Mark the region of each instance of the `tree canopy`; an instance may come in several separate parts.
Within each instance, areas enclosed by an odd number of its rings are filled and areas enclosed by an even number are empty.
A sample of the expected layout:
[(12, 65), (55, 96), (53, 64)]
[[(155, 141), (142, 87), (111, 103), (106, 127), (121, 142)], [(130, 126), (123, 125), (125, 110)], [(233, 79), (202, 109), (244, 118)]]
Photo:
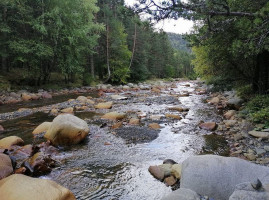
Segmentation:
[(148, 0), (142, 0), (136, 8), (140, 11), (146, 11), (151, 14), (156, 21), (165, 18), (177, 18), (181, 17), (197, 21), (196, 26), (193, 32), (189, 37), (190, 42), (196, 55), (194, 62), (197, 73), (209, 81), (213, 79), (226, 79), (228, 83), (235, 82), (239, 84), (243, 82), (245, 84), (252, 84), (253, 91), (261, 93), (267, 93), (269, 88), (268, 80), (269, 74), (269, 19), (269, 2), (266, 0), (259, 0), (254, 2), (250, 0), (191, 0), (187, 1), (173, 0), (160, 1)]

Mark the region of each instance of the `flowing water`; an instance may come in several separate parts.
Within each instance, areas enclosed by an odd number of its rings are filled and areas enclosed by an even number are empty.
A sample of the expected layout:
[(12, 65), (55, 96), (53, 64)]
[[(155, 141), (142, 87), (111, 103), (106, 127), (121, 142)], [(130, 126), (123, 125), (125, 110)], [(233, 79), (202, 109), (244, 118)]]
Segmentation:
[[(170, 193), (171, 189), (164, 184), (152, 177), (148, 171), (148, 166), (162, 164), (163, 160), (170, 158), (178, 162), (181, 162), (190, 156), (200, 154), (204, 148), (204, 153), (213, 153), (220, 154), (224, 152), (225, 140), (219, 136), (206, 136), (209, 132), (199, 129), (198, 125), (200, 121), (213, 121), (217, 122), (221, 119), (213, 107), (203, 102), (206, 97), (205, 95), (197, 95), (194, 90), (197, 86), (195, 82), (188, 82), (191, 87), (186, 86), (187, 81), (183, 83), (177, 83), (177, 88), (169, 89), (159, 97), (153, 95), (148, 97), (139, 96), (133, 101), (119, 102), (114, 105), (112, 109), (124, 112), (131, 111), (140, 111), (148, 114), (163, 115), (168, 112), (167, 107), (178, 105), (189, 108), (189, 111), (182, 120), (163, 120), (159, 121), (162, 127), (156, 139), (150, 142), (134, 143), (130, 143), (118, 136), (114, 131), (107, 127), (101, 128), (95, 119), (99, 117), (94, 113), (76, 113), (79, 117), (83, 118), (88, 122), (91, 132), (86, 141), (80, 144), (64, 150), (56, 157), (62, 163), (48, 175), (41, 178), (51, 179), (68, 188), (73, 192), (78, 200), (102, 199), (105, 200), (120, 199), (125, 200), (155, 200), (160, 199)], [(29, 141), (32, 129), (38, 124), (44, 121), (51, 121), (47, 114), (37, 114), (23, 118), (4, 122), (10, 125), (7, 131), (1, 137), (11, 134), (16, 134)], [(177, 102), (170, 101), (169, 94), (172, 90), (174, 94), (184, 91), (192, 94), (186, 97), (179, 97)], [(217, 145), (213, 142), (216, 138), (219, 142)], [(141, 127), (137, 127), (137, 131), (143, 131)], [(142, 124), (148, 121), (142, 120)], [(150, 104), (148, 102), (151, 97)], [(3, 127), (7, 126), (3, 123)]]

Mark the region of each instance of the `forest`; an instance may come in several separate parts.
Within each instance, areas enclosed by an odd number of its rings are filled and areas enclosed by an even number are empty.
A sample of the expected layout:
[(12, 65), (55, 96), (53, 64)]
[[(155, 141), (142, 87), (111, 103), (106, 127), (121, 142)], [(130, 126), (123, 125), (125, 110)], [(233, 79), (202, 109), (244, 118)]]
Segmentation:
[[(0, 3), (0, 58), (0, 88), (4, 90), (17, 89), (24, 87), (47, 88), (74, 87), (102, 83), (123, 84), (129, 82), (137, 82), (155, 78), (172, 78), (185, 77), (190, 79), (201, 78), (209, 84), (213, 84), (215, 90), (225, 90), (236, 89), (243, 99), (248, 100), (255, 94), (264, 95), (268, 94), (269, 88), (269, 4), (268, 0), (257, 0), (254, 5), (252, 0), (213, 0), (205, 1), (197, 0), (181, 1), (169, 0), (161, 2), (152, 0), (139, 0), (134, 8), (127, 7), (122, 0), (67, 0), (63, 1), (49, 0), (21, 0), (17, 1), (3, 0)], [(165, 18), (194, 20), (195, 24), (191, 33), (185, 36), (172, 33), (167, 33), (161, 30), (155, 30), (154, 23)], [(146, 12), (152, 16), (147, 20), (142, 20), (140, 14)], [(258, 101), (258, 107), (269, 104), (266, 100)], [(261, 114), (267, 116), (266, 108)], [(263, 96), (258, 98), (267, 99)]]
[(2, 88), (19, 85), (40, 86), (53, 83), (67, 85), (90, 85), (96, 82), (106, 82), (117, 84), (142, 81), (151, 78), (174, 78), (192, 74), (191, 53), (185, 49), (177, 49), (173, 48), (167, 34), (161, 30), (159, 31), (154, 30), (153, 25), (150, 21), (141, 20), (138, 14), (134, 10), (124, 5), (124, 0), (67, 0), (63, 1), (49, 0), (41, 0), (37, 1), (29, 0), (11, 1), (5, 0), (0, 2), (0, 30), (1, 82)]

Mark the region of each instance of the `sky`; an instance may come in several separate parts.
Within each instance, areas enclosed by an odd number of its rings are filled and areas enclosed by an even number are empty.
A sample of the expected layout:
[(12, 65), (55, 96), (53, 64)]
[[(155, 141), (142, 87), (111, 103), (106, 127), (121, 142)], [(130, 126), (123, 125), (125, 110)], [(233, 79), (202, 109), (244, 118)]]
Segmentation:
[[(166, 32), (171, 32), (181, 34), (188, 33), (190, 32), (193, 25), (193, 22), (188, 20), (183, 19), (179, 18), (181, 19), (175, 20), (169, 19), (163, 20), (157, 23), (154, 27), (157, 29), (162, 29)], [(129, 6), (131, 6), (135, 4), (136, 2), (136, 0), (125, 0), (125, 4)]]

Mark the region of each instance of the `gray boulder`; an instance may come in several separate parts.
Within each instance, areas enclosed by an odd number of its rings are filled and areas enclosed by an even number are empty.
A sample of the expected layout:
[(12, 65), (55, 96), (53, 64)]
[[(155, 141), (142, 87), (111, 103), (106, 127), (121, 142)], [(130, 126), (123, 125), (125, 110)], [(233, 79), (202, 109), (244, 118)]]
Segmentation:
[(251, 185), (251, 183), (244, 183), (237, 185), (235, 190), (231, 196), (230, 196), (229, 200), (268, 200), (269, 198), (269, 194), (267, 190), (263, 188), (262, 188), (259, 190), (255, 190)]
[(257, 165), (244, 160), (232, 157), (224, 157), (212, 155), (205, 155), (201, 156), (197, 156), (191, 157), (187, 159), (183, 162), (182, 168), (181, 183), (181, 188), (187, 188), (192, 190), (196, 192), (201, 195), (206, 195), (218, 200), (227, 200), (234, 191), (236, 186), (237, 185), (244, 182), (251, 182), (258, 178), (263, 183), (269, 183), (269, 168), (267, 167)]
[(161, 199), (164, 200), (200, 200), (200, 196), (195, 192), (189, 189), (184, 188), (180, 188), (180, 189), (174, 191), (170, 194), (167, 196)]

